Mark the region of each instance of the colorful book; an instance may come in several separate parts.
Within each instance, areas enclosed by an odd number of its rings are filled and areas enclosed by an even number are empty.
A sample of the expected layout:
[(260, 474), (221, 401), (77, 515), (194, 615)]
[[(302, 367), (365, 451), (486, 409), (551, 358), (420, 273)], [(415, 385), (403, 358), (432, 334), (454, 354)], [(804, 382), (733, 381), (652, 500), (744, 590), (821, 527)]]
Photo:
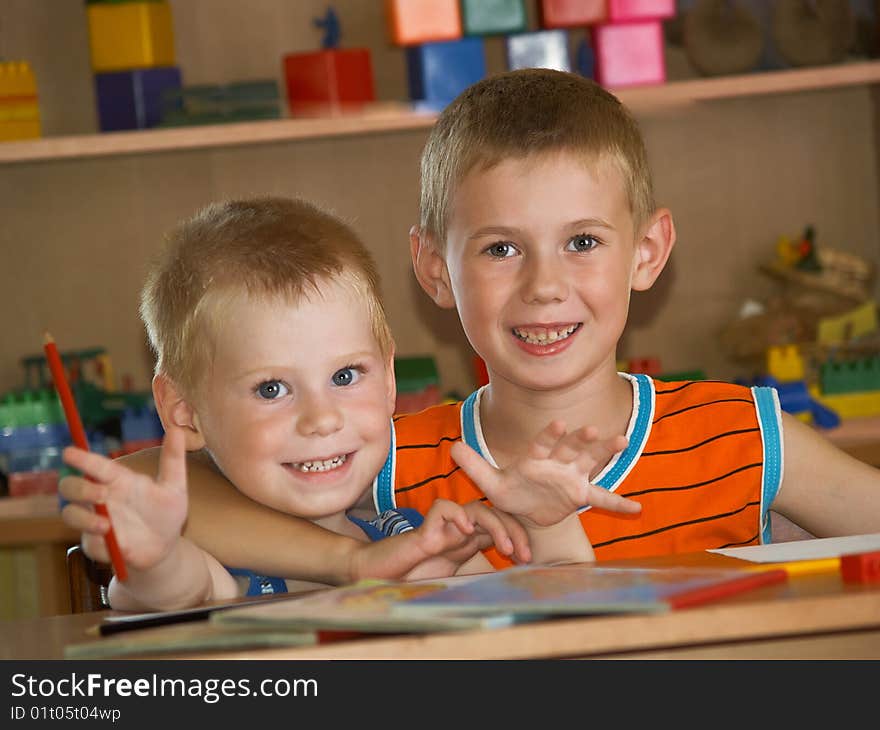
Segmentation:
[(270, 629), (360, 632), (367, 633), (413, 633), (485, 629), (511, 625), (515, 618), (508, 614), (489, 610), (479, 616), (439, 615), (399, 616), (394, 611), (395, 606), (418, 597), (425, 597), (474, 580), (476, 575), (442, 580), (403, 582), (372, 580), (362, 581), (352, 585), (316, 592), (294, 600), (277, 599), (264, 604), (226, 610), (212, 614), (210, 623), (223, 626), (249, 626)]
[(660, 612), (690, 607), (786, 580), (786, 570), (753, 571), (740, 569), (687, 567), (634, 568), (602, 567), (599, 563), (549, 566), (522, 566), (484, 575), (476, 580), (395, 603), (393, 613), (402, 618), (509, 614), (519, 620), (545, 618), (553, 616), (643, 612)]

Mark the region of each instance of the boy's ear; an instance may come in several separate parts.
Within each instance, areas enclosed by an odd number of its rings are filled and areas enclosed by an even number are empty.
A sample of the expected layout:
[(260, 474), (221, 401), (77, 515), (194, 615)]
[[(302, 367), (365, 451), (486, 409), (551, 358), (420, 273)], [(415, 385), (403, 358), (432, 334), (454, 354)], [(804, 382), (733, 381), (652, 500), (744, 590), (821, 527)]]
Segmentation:
[(670, 210), (661, 207), (654, 213), (646, 227), (641, 239), (636, 244), (631, 282), (631, 289), (638, 291), (647, 290), (653, 285), (665, 266), (672, 251), (676, 238), (675, 229)]
[(198, 421), (198, 416), (189, 401), (185, 399), (175, 384), (165, 374), (156, 374), (152, 382), (152, 388), (155, 405), (160, 419), (165, 430), (174, 425), (184, 430), (185, 434), (185, 447), (187, 451), (194, 451), (203, 448), (205, 443)]
[(422, 288), (438, 306), (449, 309), (455, 307), (455, 303), (444, 258), (429, 234), (422, 232), (416, 225), (410, 229), (410, 248), (413, 267), (417, 279)]

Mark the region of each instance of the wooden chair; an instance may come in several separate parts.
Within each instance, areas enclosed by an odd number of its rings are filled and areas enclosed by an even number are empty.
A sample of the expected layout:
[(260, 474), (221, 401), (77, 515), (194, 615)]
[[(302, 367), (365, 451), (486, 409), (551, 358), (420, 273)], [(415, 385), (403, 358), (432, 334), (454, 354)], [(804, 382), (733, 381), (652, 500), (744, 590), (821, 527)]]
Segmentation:
[(104, 610), (111, 608), (107, 599), (107, 590), (113, 574), (111, 566), (95, 562), (84, 553), (80, 545), (76, 545), (69, 548), (66, 555), (66, 562), (69, 582), (71, 611), (75, 613)]

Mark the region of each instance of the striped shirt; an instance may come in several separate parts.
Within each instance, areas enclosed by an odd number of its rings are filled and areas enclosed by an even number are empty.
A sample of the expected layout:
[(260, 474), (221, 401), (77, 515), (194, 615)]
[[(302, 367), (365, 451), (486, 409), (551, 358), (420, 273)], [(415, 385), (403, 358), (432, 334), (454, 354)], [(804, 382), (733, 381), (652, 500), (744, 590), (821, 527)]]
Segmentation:
[[(753, 388), (715, 381), (661, 382), (644, 375), (620, 374), (630, 380), (633, 390), (633, 411), (627, 431), (629, 446), (607, 465), (593, 483), (642, 503), (641, 514), (623, 515), (584, 505), (579, 516), (599, 561), (754, 544), (771, 541), (768, 511), (782, 479), (781, 413), (774, 389)], [(463, 503), (478, 499), (489, 501), (450, 457), (450, 446), (460, 438), (494, 464), (483, 437), (479, 416), (480, 388), (463, 402), (435, 407), (394, 419), (392, 445), (386, 464), (373, 486), (378, 513), (393, 507), (411, 507), (424, 514), (437, 497)], [(508, 567), (511, 562), (490, 548), (485, 555), (495, 567)]]

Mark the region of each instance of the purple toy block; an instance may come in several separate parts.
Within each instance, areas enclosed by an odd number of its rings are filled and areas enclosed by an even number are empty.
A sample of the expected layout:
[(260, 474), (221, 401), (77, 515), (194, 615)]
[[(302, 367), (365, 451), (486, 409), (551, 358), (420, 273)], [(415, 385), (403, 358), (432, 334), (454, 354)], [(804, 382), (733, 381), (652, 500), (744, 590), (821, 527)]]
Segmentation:
[(663, 30), (661, 20), (612, 24), (600, 24), (591, 28), (590, 32), (595, 58), (596, 79), (603, 87), (612, 88), (663, 83), (666, 79)]
[(163, 95), (167, 90), (181, 89), (181, 74), (178, 67), (172, 66), (102, 73), (95, 74), (95, 85), (100, 131), (108, 131), (149, 128), (158, 125), (162, 117), (162, 103)]

